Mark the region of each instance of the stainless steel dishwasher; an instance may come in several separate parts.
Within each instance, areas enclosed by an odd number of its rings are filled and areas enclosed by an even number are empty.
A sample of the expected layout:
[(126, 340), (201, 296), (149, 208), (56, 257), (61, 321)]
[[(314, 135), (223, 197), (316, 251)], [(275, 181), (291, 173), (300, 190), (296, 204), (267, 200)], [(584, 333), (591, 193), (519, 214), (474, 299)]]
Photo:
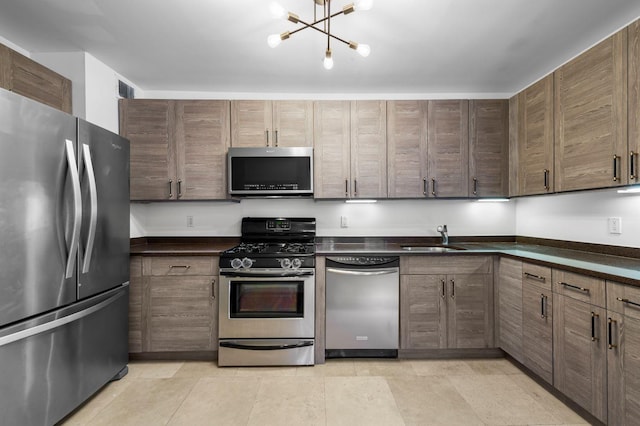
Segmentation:
[(337, 357), (396, 357), (399, 344), (399, 257), (351, 256), (343, 257), (328, 257), (326, 261), (326, 356), (330, 358)]

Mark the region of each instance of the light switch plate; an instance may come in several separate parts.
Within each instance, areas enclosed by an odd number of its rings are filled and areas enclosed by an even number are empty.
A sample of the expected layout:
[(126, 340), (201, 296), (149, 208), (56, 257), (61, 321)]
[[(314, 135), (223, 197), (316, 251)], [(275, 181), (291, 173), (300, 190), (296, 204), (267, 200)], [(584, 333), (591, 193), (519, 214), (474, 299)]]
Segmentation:
[(347, 228), (348, 226), (348, 220), (347, 216), (341, 216), (341, 219), (340, 224), (341, 228)]
[(621, 217), (609, 217), (608, 220), (608, 225), (609, 233), (612, 234), (621, 234), (622, 232), (622, 228)]

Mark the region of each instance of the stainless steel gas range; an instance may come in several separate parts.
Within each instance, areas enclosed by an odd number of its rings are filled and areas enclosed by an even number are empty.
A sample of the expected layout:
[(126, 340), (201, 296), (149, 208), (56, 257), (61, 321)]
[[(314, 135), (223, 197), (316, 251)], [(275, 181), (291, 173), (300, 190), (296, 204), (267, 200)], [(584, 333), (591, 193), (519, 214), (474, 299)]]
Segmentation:
[(315, 301), (315, 236), (316, 224), (314, 218), (243, 218), (241, 244), (222, 253), (220, 260), (219, 335), (218, 365), (225, 366), (310, 365), (314, 365)]

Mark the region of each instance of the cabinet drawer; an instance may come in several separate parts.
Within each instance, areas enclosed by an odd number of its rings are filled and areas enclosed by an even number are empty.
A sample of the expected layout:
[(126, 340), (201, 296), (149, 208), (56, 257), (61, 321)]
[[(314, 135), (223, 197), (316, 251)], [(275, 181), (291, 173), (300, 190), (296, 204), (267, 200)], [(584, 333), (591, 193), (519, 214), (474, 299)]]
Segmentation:
[(436, 255), (434, 256), (402, 256), (400, 259), (400, 273), (403, 274), (470, 274), (474, 273), (485, 274), (491, 274), (493, 262), (492, 257), (486, 256), (462, 256), (458, 255), (444, 256)]
[(523, 286), (524, 287), (532, 285), (551, 291), (552, 287), (552, 282), (551, 278), (552, 276), (551, 269), (552, 268), (523, 262), (522, 266), (523, 276), (522, 274)]
[(555, 269), (552, 272), (553, 288), (553, 292), (559, 294), (594, 305), (602, 307), (606, 306), (605, 285), (605, 281), (601, 279)]
[(632, 318), (640, 319), (640, 287), (631, 286), (610, 281), (607, 281), (607, 309), (617, 312)]
[(161, 276), (212, 275), (214, 274), (214, 263), (215, 257), (203, 256), (177, 256), (175, 257), (148, 257), (148, 262), (145, 266), (144, 275)]

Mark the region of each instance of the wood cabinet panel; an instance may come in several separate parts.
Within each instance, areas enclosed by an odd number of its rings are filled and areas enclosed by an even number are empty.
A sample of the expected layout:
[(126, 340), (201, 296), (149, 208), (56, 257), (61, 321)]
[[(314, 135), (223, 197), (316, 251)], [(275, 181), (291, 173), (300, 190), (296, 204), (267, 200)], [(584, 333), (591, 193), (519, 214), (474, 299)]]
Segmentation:
[(552, 272), (551, 268), (545, 266), (523, 262), (522, 267), (523, 275), (522, 273), (523, 285), (533, 285), (549, 291), (549, 293), (552, 289)]
[(147, 262), (148, 267), (145, 268), (144, 275), (157, 276), (177, 276), (212, 275), (216, 267), (214, 263), (214, 258), (206, 256), (179, 256), (159, 257), (150, 257)]
[(486, 348), (493, 347), (493, 328), (491, 303), (492, 297), (492, 290), (491, 274), (454, 274), (447, 276), (448, 285), (447, 316), (448, 348)]
[(387, 108), (388, 184), (388, 198), (421, 198), (427, 196), (426, 180), (427, 176), (427, 123), (428, 101), (413, 100), (405, 101), (387, 101)]
[(10, 90), (10, 80), (11, 62), (10, 49), (4, 45), (0, 44), (0, 88)]
[(174, 138), (173, 134), (174, 122), (174, 103), (164, 100), (120, 100), (120, 134), (130, 140), (130, 200), (157, 200), (176, 199), (177, 193), (175, 178), (176, 174)]
[(468, 173), (469, 103), (465, 100), (433, 100), (428, 102), (428, 168), (430, 189), (429, 193), (435, 197), (468, 197)]
[(629, 164), (627, 169), (628, 183), (633, 184), (639, 182), (640, 166), (640, 80), (640, 20), (631, 24), (628, 28), (628, 86), (627, 90), (628, 96), (628, 110), (627, 114), (628, 122), (628, 154)]
[(432, 275), (401, 275), (401, 290), (400, 306), (401, 318), (401, 337), (400, 348), (405, 349), (432, 349), (445, 348), (447, 344), (446, 339), (446, 313), (443, 294), (446, 276)]
[(471, 274), (475, 273), (482, 274), (491, 274), (493, 265), (491, 256), (482, 256), (446, 255), (442, 256), (437, 255), (433, 256), (400, 256), (400, 266), (401, 274), (445, 274), (454, 272), (457, 274)]
[(509, 160), (508, 155), (509, 133), (509, 100), (471, 100), (469, 106), (469, 197), (503, 197), (508, 195), (508, 180)]
[(177, 155), (178, 191), (177, 198), (186, 200), (221, 199), (226, 198), (226, 161), (230, 138), (229, 121), (229, 101), (207, 100), (189, 100), (185, 101), (176, 101), (175, 108), (176, 118), (175, 122), (176, 128), (175, 136), (177, 145), (176, 150)]
[(614, 312), (620, 313), (633, 318), (640, 319), (640, 287), (631, 286), (609, 281), (607, 281), (606, 285), (607, 305), (607, 309)]
[(553, 384), (553, 299), (550, 287), (530, 283), (525, 281), (523, 285), (522, 301), (523, 311), (523, 329), (522, 327), (524, 364), (536, 374), (550, 384)]
[(497, 309), (498, 330), (497, 337), (499, 347), (520, 362), (524, 362), (523, 347), (523, 308), (522, 277), (522, 262), (518, 260), (507, 258), (500, 258), (497, 288), (497, 300), (498, 304)]
[(555, 162), (555, 190), (560, 191), (616, 186), (627, 183), (627, 174), (621, 172), (627, 168), (627, 100), (626, 93), (627, 31), (622, 30), (588, 50), (554, 72), (555, 84), (555, 137), (556, 141)]
[(273, 126), (272, 128), (274, 132), (272, 145), (279, 147), (309, 147), (313, 146), (313, 132), (314, 128), (313, 121), (313, 101), (284, 100), (284, 101), (273, 101)]
[(605, 281), (600, 279), (570, 272), (555, 269), (552, 271), (553, 281), (553, 292), (559, 294), (567, 296), (597, 306), (606, 307)]
[(270, 134), (272, 127), (272, 102), (259, 100), (231, 100), (231, 146), (236, 147), (262, 147), (271, 145)]
[(606, 310), (570, 297), (554, 294), (553, 305), (554, 327), (553, 331), (554, 347), (554, 386), (568, 397), (588, 411), (601, 421), (607, 421), (607, 383), (606, 376), (607, 372), (606, 335)]
[(523, 118), (520, 114), (524, 107), (522, 105), (525, 96), (521, 93), (514, 96), (509, 99), (509, 195), (511, 197), (520, 195), (519, 180), (520, 173), (519, 154), (519, 143), (523, 143), (524, 139), (524, 133)]
[(315, 101), (314, 107), (314, 198), (345, 198), (349, 196), (349, 184), (351, 177), (350, 137), (351, 133), (350, 101)]
[(553, 192), (554, 172), (554, 105), (553, 100), (554, 86), (553, 73), (525, 89), (519, 96), (518, 107), (518, 126), (522, 126), (517, 132), (522, 136), (518, 141), (518, 167), (519, 195), (543, 194)]
[(138, 256), (132, 256), (130, 260), (130, 274), (129, 297), (129, 312), (128, 317), (129, 323), (129, 353), (136, 353), (142, 352), (142, 344), (143, 340), (142, 335), (142, 296), (143, 292), (142, 263), (142, 257)]
[(351, 174), (353, 185), (351, 192), (352, 197), (359, 198), (387, 198), (387, 153), (386, 130), (386, 101), (351, 101)]

